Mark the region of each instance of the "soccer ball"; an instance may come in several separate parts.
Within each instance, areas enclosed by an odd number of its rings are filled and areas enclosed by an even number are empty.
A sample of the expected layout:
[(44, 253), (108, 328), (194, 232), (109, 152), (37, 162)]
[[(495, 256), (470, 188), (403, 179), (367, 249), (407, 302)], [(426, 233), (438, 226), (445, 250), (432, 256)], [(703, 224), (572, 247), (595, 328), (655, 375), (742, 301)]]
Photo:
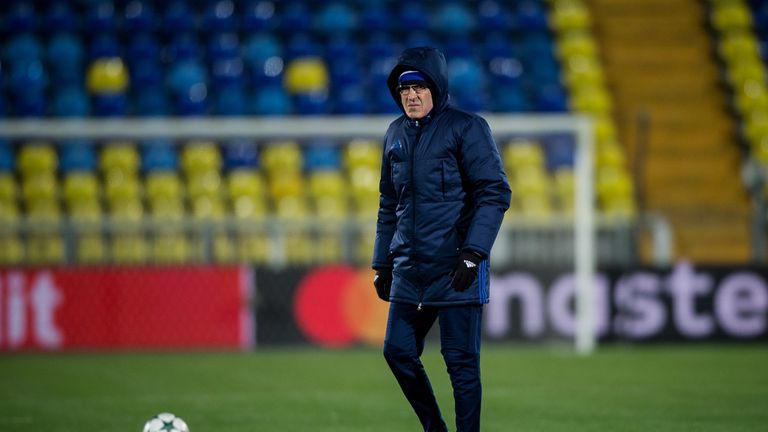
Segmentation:
[(142, 432), (189, 432), (189, 429), (185, 421), (171, 413), (160, 413), (148, 421), (146, 423)]

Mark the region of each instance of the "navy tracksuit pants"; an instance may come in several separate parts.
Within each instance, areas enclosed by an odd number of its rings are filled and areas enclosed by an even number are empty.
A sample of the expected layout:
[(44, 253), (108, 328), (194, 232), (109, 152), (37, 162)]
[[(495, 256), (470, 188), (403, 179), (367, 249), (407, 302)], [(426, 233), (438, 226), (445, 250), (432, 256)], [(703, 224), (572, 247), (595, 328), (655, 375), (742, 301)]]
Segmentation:
[(413, 408), (426, 432), (448, 430), (441, 414), (429, 380), (420, 359), (425, 343), (425, 337), (435, 321), (439, 320), (441, 351), (452, 383), (455, 406), (457, 432), (478, 432), (480, 428), (481, 396), (480, 363), (480, 350), (482, 305), (438, 307), (423, 307), (419, 311), (416, 305), (401, 303), (391, 303), (384, 346), (384, 356), (403, 392)]

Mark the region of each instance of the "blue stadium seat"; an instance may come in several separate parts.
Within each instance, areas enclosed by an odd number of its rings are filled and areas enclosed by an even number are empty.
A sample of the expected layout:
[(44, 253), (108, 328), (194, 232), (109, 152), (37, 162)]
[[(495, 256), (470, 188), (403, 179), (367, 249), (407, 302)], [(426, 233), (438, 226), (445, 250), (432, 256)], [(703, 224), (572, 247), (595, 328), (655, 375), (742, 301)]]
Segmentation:
[(321, 170), (337, 170), (341, 169), (341, 157), (338, 144), (332, 140), (322, 139), (316, 139), (307, 143), (304, 152), (304, 168), (309, 172)]
[(199, 84), (191, 87), (184, 92), (178, 93), (174, 96), (175, 103), (174, 108), (175, 108), (174, 113), (181, 116), (202, 116), (208, 114), (208, 87), (204, 84)]
[(85, 139), (70, 139), (59, 142), (59, 162), (62, 173), (65, 174), (75, 171), (96, 171), (97, 167), (96, 155), (93, 142)]
[(164, 84), (164, 72), (162, 67), (157, 60), (138, 60), (130, 64), (130, 77), (131, 87), (134, 91), (145, 87), (150, 87), (162, 85)]
[(541, 112), (568, 112), (568, 104), (567, 91), (559, 84), (555, 83), (537, 87), (534, 105), (535, 110)]
[(256, 143), (249, 139), (237, 139), (224, 143), (223, 148), (223, 162), (224, 170), (228, 172), (234, 170), (243, 168), (250, 169), (257, 169), (259, 166), (259, 155)]
[(178, 157), (173, 142), (167, 139), (150, 139), (143, 142), (140, 148), (141, 154), (141, 170), (146, 173), (160, 171), (174, 171), (178, 170)]
[(92, 99), (92, 107), (94, 115), (98, 117), (121, 117), (127, 115), (128, 103), (127, 96), (123, 93), (114, 93), (110, 94), (93, 95)]
[[(379, 31), (390, 32), (399, 27), (400, 22), (398, 22), (397, 18), (391, 14), (384, 4), (373, 2), (366, 4), (360, 15), (360, 28), (367, 30), (365, 31), (377, 32)], [(416, 28), (408, 28), (410, 31)], [(426, 20), (424, 24), (426, 27)]]
[(249, 66), (263, 65), (268, 59), (275, 57), (282, 57), (283, 53), (283, 48), (281, 42), (273, 35), (266, 33), (259, 33), (250, 37), (243, 46), (242, 52), (242, 56)]
[(308, 33), (296, 33), (291, 36), (287, 43), (285, 53), (286, 60), (290, 61), (290, 60), (301, 57), (322, 56), (322, 51), (314, 36)]
[(185, 61), (172, 65), (167, 75), (167, 87), (175, 94), (186, 93), (192, 87), (198, 84), (207, 84), (208, 79), (207, 75), (207, 71), (205, 67), (202, 63), (195, 61)]
[(244, 67), (242, 59), (238, 57), (233, 57), (231, 58), (223, 58), (215, 61), (210, 65), (212, 80), (212, 85), (216, 88), (228, 86), (244, 86)]
[(324, 58), (332, 60), (331, 64), (337, 61), (341, 61), (358, 60), (360, 48), (356, 39), (347, 34), (336, 34), (330, 36), (325, 46)]
[(208, 3), (205, 8), (203, 15), (203, 25), (202, 29), (211, 33), (234, 32), (238, 30), (239, 24), (237, 20), (236, 7), (236, 3), (231, 0), (217, 0)]
[(139, 35), (149, 33), (155, 30), (156, 22), (156, 17), (154, 7), (154, 3), (150, 0), (131, 0), (126, 3), (122, 17), (122, 30), (133, 37)]
[(15, 155), (12, 147), (8, 140), (4, 138), (0, 138), (0, 172), (13, 172), (15, 169)]
[[(418, 2), (407, 2), (399, 7), (399, 16), (396, 20), (401, 28), (406, 29), (410, 32), (425, 32), (429, 27), (429, 18), (430, 14), (424, 5)], [(409, 45), (412, 46), (419, 46), (417, 45)]]
[(514, 57), (497, 57), (491, 59), (488, 63), (488, 73), (489, 85), (493, 88), (499, 85), (504, 85), (508, 84), (517, 85), (521, 85), (523, 81), (524, 67), (521, 61)]
[(485, 70), (481, 63), (474, 58), (470, 57), (455, 57), (448, 60), (448, 69), (449, 81), (452, 93), (461, 92), (473, 93), (484, 90), (486, 84), (485, 81), (486, 75)]
[(468, 10), (463, 2), (451, 1), (441, 5), (431, 16), (431, 28), (441, 34), (465, 36), (474, 30), (476, 24), (473, 14)]
[(153, 33), (146, 32), (139, 32), (131, 36), (127, 42), (126, 47), (126, 59), (129, 65), (132, 65), (144, 60), (159, 60), (161, 51), (160, 46)]
[(333, 93), (333, 113), (345, 115), (356, 115), (367, 114), (370, 112), (369, 101), (369, 97), (362, 84), (349, 84), (336, 89)]
[(69, 2), (65, 1), (56, 1), (48, 6), (43, 18), (43, 27), (47, 32), (51, 33), (70, 32), (78, 30), (80, 26), (80, 17), (72, 8)]
[(348, 58), (335, 59), (334, 57), (328, 57), (333, 59), (329, 64), (329, 72), (332, 90), (335, 91), (340, 89), (345, 86), (361, 84), (364, 80), (366, 75), (361, 65), (356, 59)]
[(391, 57), (395, 58), (399, 54), (402, 49), (399, 45), (397, 41), (392, 39), (388, 33), (378, 32), (374, 32), (369, 37), (363, 48), (365, 52), (365, 56), (368, 58), (384, 58)]
[(207, 54), (209, 61), (215, 61), (219, 59), (228, 58), (239, 57), (240, 53), (240, 44), (238, 35), (235, 33), (228, 32), (226, 33), (219, 33), (208, 36)]
[(118, 19), (114, 9), (114, 5), (112, 1), (108, 0), (104, 0), (95, 3), (95, 4), (85, 8), (85, 30), (91, 33), (97, 34), (102, 33), (114, 33), (117, 29), (118, 23)]
[(414, 31), (405, 36), (404, 42), (404, 46), (408, 47), (431, 46), (436, 46), (437, 42), (432, 36), (432, 34), (426, 31)]
[(313, 93), (308, 93), (298, 94), (294, 96), (294, 104), (297, 114), (302, 115), (322, 115), (331, 113), (331, 102), (327, 92), (315, 92)]
[(212, 114), (224, 116), (242, 116), (246, 114), (247, 110), (247, 102), (243, 86), (234, 84), (220, 86), (213, 94), (213, 102), (212, 104), (213, 110)]
[(470, 59), (475, 58), (473, 46), (473, 42), (465, 38), (454, 37), (450, 37), (442, 43), (442, 49), (447, 59), (453, 60), (458, 59)]
[(293, 34), (299, 32), (305, 32), (311, 30), (311, 15), (309, 7), (302, 1), (295, 1), (285, 2), (279, 2), (283, 9), (280, 13), (280, 29), (288, 34)]
[(531, 106), (525, 93), (521, 88), (515, 85), (496, 85), (491, 93), (492, 97), (492, 102), (491, 107), (494, 112), (523, 112), (531, 110)]
[(29, 63), (42, 59), (42, 47), (37, 35), (30, 33), (21, 33), (10, 36), (4, 44), (3, 51), (3, 57), (6, 63), (11, 66), (18, 63)]
[(73, 34), (69, 33), (57, 33), (51, 37), (48, 46), (46, 58), (48, 65), (55, 65), (55, 67), (49, 67), (51, 83), (55, 86), (82, 85), (83, 77), (83, 58), (84, 54), (82, 44), (78, 38)]
[(293, 102), (283, 88), (279, 85), (270, 85), (259, 88), (250, 98), (249, 113), (255, 115), (275, 116), (288, 115), (293, 112)]
[(547, 12), (544, 5), (540, 2), (535, 0), (524, 0), (517, 3), (515, 14), (517, 19), (516, 22), (521, 30), (528, 32), (533, 31), (547, 31), (548, 27)]
[(266, 31), (270, 31), (275, 29), (279, 26), (280, 22), (275, 10), (275, 5), (273, 1), (265, 0), (255, 0), (246, 5), (242, 12), (242, 17), (241, 26), (243, 31), (247, 33)]
[(487, 0), (479, 3), (477, 12), (478, 20), (478, 27), (486, 31), (505, 31), (510, 29), (513, 17), (509, 10), (506, 7), (505, 3), (494, 0)]
[(12, 34), (27, 32), (32, 32), (36, 30), (38, 26), (38, 24), (33, 2), (29, 1), (15, 1), (10, 3), (9, 7), (3, 18), (2, 23), (5, 31), (7, 31)]
[(7, 79), (7, 84), (12, 93), (22, 94), (28, 92), (38, 92), (42, 93), (48, 83), (48, 78), (47, 71), (42, 61), (37, 60), (35, 61), (11, 63), (9, 73)]
[(166, 34), (171, 35), (195, 31), (196, 22), (195, 21), (195, 13), (190, 8), (187, 2), (180, 0), (176, 0), (167, 5), (162, 16), (160, 27)]
[(57, 89), (54, 93), (51, 109), (51, 115), (58, 117), (86, 117), (90, 115), (90, 102), (88, 96), (83, 88), (75, 85), (69, 85)]
[(552, 134), (542, 136), (540, 140), (545, 151), (545, 163), (548, 171), (553, 172), (562, 167), (575, 167), (575, 144), (572, 135), (568, 134)]
[(163, 116), (171, 114), (168, 98), (162, 86), (148, 86), (144, 85), (137, 88), (132, 96), (133, 100), (133, 104), (132, 111), (134, 115), (142, 117)]
[(114, 35), (106, 33), (96, 35), (88, 45), (87, 56), (88, 61), (100, 58), (122, 57), (122, 46), (118, 39)]
[(313, 15), (312, 22), (312, 28), (321, 34), (329, 35), (334, 34), (344, 34), (356, 31), (358, 24), (357, 12), (349, 6), (348, 2), (333, 1), (324, 5)]
[(45, 94), (42, 89), (28, 89), (15, 95), (12, 101), (13, 113), (15, 116), (22, 117), (44, 117), (47, 113), (47, 99)]
[(202, 48), (194, 33), (190, 32), (186, 32), (173, 35), (168, 45), (168, 60), (170, 63), (181, 62), (200, 59), (202, 55)]

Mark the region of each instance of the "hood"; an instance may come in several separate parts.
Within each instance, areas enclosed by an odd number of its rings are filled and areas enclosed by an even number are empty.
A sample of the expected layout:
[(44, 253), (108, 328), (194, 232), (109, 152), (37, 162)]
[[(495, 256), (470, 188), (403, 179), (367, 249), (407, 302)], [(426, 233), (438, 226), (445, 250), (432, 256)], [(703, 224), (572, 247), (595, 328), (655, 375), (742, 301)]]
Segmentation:
[(387, 79), (387, 85), (393, 98), (402, 111), (404, 112), (399, 93), (397, 92), (398, 78), (401, 73), (408, 70), (417, 70), (426, 75), (431, 82), (430, 89), (432, 93), (434, 107), (432, 112), (439, 112), (446, 106), (449, 99), (447, 65), (444, 55), (438, 49), (429, 47), (406, 48), (399, 57), (396, 65), (390, 73)]

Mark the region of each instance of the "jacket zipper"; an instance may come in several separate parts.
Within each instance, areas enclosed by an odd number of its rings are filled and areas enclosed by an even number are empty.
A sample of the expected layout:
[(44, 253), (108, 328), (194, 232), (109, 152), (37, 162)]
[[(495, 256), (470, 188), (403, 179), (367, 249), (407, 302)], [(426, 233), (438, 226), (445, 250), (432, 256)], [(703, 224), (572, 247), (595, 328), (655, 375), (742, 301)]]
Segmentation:
[[(415, 125), (417, 129), (414, 144), (411, 149), (410, 162), (410, 175), (412, 199), (412, 207), (413, 211), (412, 224), (412, 233), (414, 240), (414, 249), (416, 249), (416, 237), (415, 233), (416, 221), (416, 198), (415, 175), (415, 151), (418, 146), (422, 132), (422, 125), (419, 120), (415, 120)], [(422, 306), (424, 294), (424, 290), (423, 286), (420, 286), (419, 291), (419, 302), (417, 307), (417, 311), (422, 311)], [(419, 260), (416, 260), (417, 274), (418, 272)], [(418, 258), (418, 253), (416, 253), (414, 257)]]

